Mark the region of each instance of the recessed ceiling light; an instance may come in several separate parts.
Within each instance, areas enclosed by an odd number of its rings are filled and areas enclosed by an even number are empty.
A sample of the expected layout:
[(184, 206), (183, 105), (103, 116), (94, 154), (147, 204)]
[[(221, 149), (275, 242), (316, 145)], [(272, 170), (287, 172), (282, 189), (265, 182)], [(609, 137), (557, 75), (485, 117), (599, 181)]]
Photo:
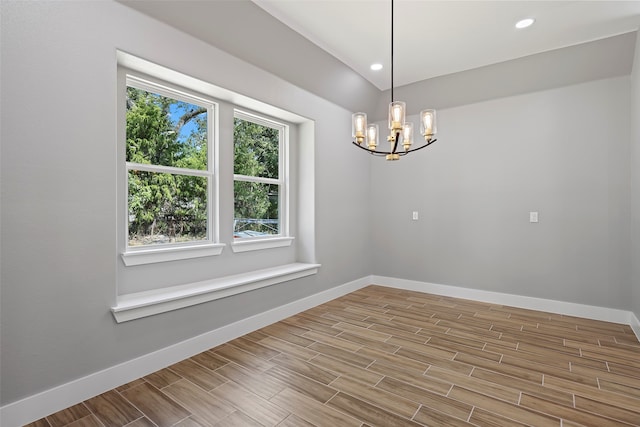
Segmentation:
[(382, 69), (383, 67), (384, 66), (380, 63), (375, 63), (370, 66), (370, 69), (374, 71), (378, 71)]
[(526, 28), (532, 25), (535, 21), (535, 19), (529, 18), (525, 18), (527, 19), (523, 19), (517, 22), (515, 25), (516, 28), (521, 29)]

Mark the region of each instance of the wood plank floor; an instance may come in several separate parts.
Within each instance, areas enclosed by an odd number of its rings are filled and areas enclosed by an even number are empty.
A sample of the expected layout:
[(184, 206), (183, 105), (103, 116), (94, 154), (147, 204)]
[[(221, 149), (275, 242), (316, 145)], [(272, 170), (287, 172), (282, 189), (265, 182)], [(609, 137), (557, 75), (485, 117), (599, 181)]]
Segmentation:
[(376, 286), (371, 286), (291, 317), (54, 414), (30, 424), (35, 427), (90, 426), (187, 426), (456, 426), (640, 426), (640, 344), (629, 326)]

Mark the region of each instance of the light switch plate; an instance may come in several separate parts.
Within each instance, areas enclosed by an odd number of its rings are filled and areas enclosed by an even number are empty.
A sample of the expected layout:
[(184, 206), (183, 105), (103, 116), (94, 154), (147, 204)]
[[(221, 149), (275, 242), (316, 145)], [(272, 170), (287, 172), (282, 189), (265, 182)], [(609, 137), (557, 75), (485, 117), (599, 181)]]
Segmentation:
[(532, 223), (537, 223), (538, 221), (538, 212), (530, 212), (529, 215), (529, 221)]

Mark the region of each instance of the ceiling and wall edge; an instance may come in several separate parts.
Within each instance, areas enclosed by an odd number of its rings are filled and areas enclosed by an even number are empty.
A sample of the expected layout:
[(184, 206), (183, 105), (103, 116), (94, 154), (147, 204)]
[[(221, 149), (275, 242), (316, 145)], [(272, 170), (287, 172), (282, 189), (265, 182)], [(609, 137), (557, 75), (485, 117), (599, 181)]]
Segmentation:
[[(174, 18), (170, 23), (162, 19), (171, 2), (117, 0), (118, 2), (200, 39), (245, 61), (350, 111), (364, 111), (374, 120), (383, 120), (387, 114), (387, 106), (390, 99), (389, 91), (381, 91), (355, 71), (280, 21), (252, 2), (217, 2), (217, 16), (201, 16), (202, 21), (193, 22), (193, 14), (186, 14), (184, 19)], [(395, 88), (395, 98), (407, 102), (407, 114), (416, 114), (423, 108), (444, 109), (494, 99), (581, 83), (588, 81), (631, 74), (635, 49), (636, 31), (614, 36), (452, 74), (436, 77)], [(237, 36), (243, 27), (251, 26), (253, 34), (261, 34), (259, 38)]]
[[(120, 3), (203, 41), (257, 67), (348, 110), (361, 111), (376, 105), (380, 92), (374, 85), (340, 61), (269, 14), (251, 1), (224, 1), (216, 2), (216, 14), (188, 13), (178, 16), (174, 13), (175, 2), (122, 0), (115, 0)], [(207, 2), (181, 2), (180, 7), (205, 7)], [(251, 34), (259, 34), (259, 37), (243, 35), (244, 28), (251, 28)], [(170, 22), (163, 18), (168, 14), (172, 17)]]
[[(407, 102), (407, 114), (418, 114), (421, 109), (428, 108), (444, 109), (527, 93), (552, 89), (602, 79), (630, 75), (632, 70), (637, 31), (545, 52), (474, 69), (421, 81), (394, 89), (395, 98)], [(391, 91), (386, 90), (382, 95), (376, 111), (370, 112), (378, 121), (387, 117)]]

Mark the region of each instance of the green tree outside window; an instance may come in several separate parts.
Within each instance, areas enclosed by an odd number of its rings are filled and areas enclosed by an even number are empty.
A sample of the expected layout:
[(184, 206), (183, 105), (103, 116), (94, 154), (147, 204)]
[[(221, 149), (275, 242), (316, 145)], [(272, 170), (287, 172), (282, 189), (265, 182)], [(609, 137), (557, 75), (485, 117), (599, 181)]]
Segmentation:
[(207, 177), (176, 173), (165, 173), (137, 170), (135, 164), (163, 166), (184, 169), (207, 170), (208, 148), (207, 125), (207, 108), (127, 86), (126, 133), (126, 160), (130, 164), (128, 176), (129, 246), (136, 246), (161, 243), (187, 242), (207, 239)]

